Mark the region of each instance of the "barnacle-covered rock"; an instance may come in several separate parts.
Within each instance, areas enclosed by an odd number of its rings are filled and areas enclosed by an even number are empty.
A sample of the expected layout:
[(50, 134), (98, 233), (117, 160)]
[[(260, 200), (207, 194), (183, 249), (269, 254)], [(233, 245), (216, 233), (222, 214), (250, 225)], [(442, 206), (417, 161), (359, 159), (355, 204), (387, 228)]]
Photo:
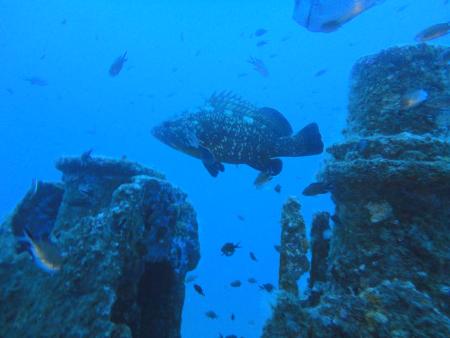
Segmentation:
[[(344, 140), (328, 149), (330, 155), (314, 186), (325, 187), (314, 191), (330, 191), (336, 206), (332, 219), (334, 223), (326, 265), (328, 269), (322, 278), (319, 301), (312, 285), (309, 302), (293, 297), (280, 297), (272, 319), (267, 323), (263, 337), (445, 337), (450, 336), (450, 296), (448, 285), (448, 273), (450, 267), (450, 145), (448, 137), (449, 105), (444, 103), (450, 98), (450, 65), (441, 61), (443, 53), (448, 53), (448, 48), (419, 45), (386, 50), (377, 55), (361, 59), (355, 66), (352, 74), (348, 122)], [(428, 92), (428, 99), (419, 105), (405, 108), (401, 106), (402, 93), (421, 88)]]
[(282, 213), (281, 224), (280, 262), (279, 273), (279, 288), (298, 296), (298, 290), (297, 283), (300, 278), (309, 268), (309, 262), (307, 257), (308, 245), (304, 220), (300, 212), (301, 206), (297, 199), (290, 197), (284, 205)]
[[(363, 58), (354, 66), (351, 79), (351, 94), (350, 92), (348, 123), (346, 131), (347, 135), (355, 134), (363, 136), (369, 136), (377, 133), (391, 135), (406, 131), (416, 134), (430, 133), (434, 135), (448, 134), (449, 125), (440, 125), (442, 117), (449, 114), (448, 99), (450, 95), (450, 65), (441, 61), (443, 55), (448, 52), (449, 48), (421, 44), (412, 46), (390, 48), (374, 55)], [(424, 90), (427, 94), (427, 100), (421, 104), (406, 110), (402, 103), (404, 95), (415, 90)]]
[[(39, 182), (37, 189), (28, 193), (8, 220), (1, 225), (0, 241), (7, 250), (2, 250), (0, 257), (0, 337), (178, 337), (184, 296), (184, 279), (186, 272), (194, 269), (199, 259), (199, 249), (196, 218), (194, 210), (186, 200), (186, 195), (166, 181), (161, 174), (132, 162), (90, 156), (79, 158), (63, 158), (57, 162), (57, 168), (63, 172), (62, 184)], [(63, 256), (63, 262), (61, 270), (51, 275), (38, 269), (28, 253), (15, 247), (24, 227), (31, 227), (33, 233), (44, 232), (51, 236)]]

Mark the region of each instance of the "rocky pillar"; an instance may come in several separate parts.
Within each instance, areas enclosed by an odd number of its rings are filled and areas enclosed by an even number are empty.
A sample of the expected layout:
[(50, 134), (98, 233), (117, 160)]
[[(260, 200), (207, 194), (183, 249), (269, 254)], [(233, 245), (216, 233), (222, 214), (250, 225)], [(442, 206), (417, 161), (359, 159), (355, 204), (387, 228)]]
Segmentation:
[(450, 285), (449, 281), (450, 261), (450, 147), (448, 135), (450, 124), (450, 67), (448, 63), (449, 48), (418, 45), (386, 50), (376, 55), (361, 59), (354, 67), (351, 79), (348, 120), (344, 141), (329, 148), (331, 158), (326, 162), (318, 181), (305, 190), (308, 195), (330, 191), (336, 207), (328, 257), (326, 278), (319, 302), (306, 302), (281, 297), (272, 317), (265, 328), (263, 337), (450, 337)]
[(282, 233), (281, 233), (280, 256), (279, 279), (279, 288), (292, 294), (297, 296), (299, 291), (297, 284), (299, 279), (309, 268), (309, 262), (306, 255), (308, 250), (308, 242), (306, 238), (306, 232), (304, 220), (300, 212), (301, 206), (297, 199), (290, 197), (284, 205), (282, 213), (281, 224)]

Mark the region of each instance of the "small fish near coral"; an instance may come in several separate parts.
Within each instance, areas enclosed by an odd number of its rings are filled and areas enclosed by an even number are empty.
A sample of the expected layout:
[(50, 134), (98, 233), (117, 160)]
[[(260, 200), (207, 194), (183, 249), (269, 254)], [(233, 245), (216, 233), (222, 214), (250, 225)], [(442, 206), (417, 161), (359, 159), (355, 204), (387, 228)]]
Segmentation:
[(323, 150), (323, 144), (317, 123), (311, 123), (307, 125), (297, 133), (293, 134), (292, 127), (283, 114), (273, 108), (265, 107), (260, 108), (230, 93), (221, 93), (214, 95), (200, 108), (196, 112), (184, 114), (176, 118), (166, 121), (152, 129), (152, 135), (165, 144), (179, 151), (196, 158), (200, 159), (211, 176), (215, 177), (225, 169), (223, 163), (238, 164), (246, 164), (257, 170), (265, 177), (277, 176), (282, 170), (282, 161), (278, 157), (300, 157), (320, 154)]
[(428, 92), (422, 89), (417, 89), (419, 90), (415, 90), (408, 92), (402, 96), (402, 108), (404, 109), (408, 109), (413, 108), (421, 104), (427, 100), (428, 98)]
[(205, 294), (202, 287), (200, 285), (196, 284), (194, 284), (193, 287), (194, 289), (199, 295), (204, 296), (205, 296)]
[(257, 262), (259, 260), (255, 257), (257, 256), (252, 252), (249, 252), (250, 259), (253, 261)]
[(240, 243), (236, 243), (236, 244), (229, 242), (228, 242), (224, 244), (221, 249), (222, 255), (229, 256), (227, 257), (232, 256), (237, 248), (241, 248), (240, 245)]
[(32, 257), (37, 266), (44, 271), (48, 273), (54, 273), (60, 270), (62, 265), (62, 257), (59, 252), (56, 246), (48, 239), (42, 238), (43, 239), (37, 238), (26, 228), (24, 230), (23, 238), (19, 238), (19, 242), (25, 243), (28, 247), (28, 251)]
[(116, 58), (116, 59), (112, 64), (109, 69), (109, 75), (112, 77), (114, 77), (118, 75), (121, 71), (125, 63), (128, 59), (127, 58), (127, 52), (124, 53), (124, 54)]
[(261, 290), (265, 291), (269, 293), (272, 293), (275, 288), (273, 284), (269, 283), (264, 283), (266, 284), (263, 284), (259, 286)]
[(450, 22), (444, 22), (446, 23), (441, 23), (433, 25), (425, 29), (418, 33), (415, 37), (415, 41), (418, 42), (425, 42), (439, 38), (444, 36), (450, 32)]

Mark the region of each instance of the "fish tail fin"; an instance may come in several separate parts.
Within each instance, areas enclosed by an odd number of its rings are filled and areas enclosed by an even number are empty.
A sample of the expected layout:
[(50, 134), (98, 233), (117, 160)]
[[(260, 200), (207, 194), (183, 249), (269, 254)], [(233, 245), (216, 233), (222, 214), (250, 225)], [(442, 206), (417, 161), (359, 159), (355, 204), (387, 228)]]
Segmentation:
[(306, 126), (302, 129), (293, 137), (294, 141), (294, 147), (293, 152), (296, 153), (290, 156), (303, 156), (314, 155), (322, 153), (324, 147), (319, 129), (317, 123), (311, 123)]

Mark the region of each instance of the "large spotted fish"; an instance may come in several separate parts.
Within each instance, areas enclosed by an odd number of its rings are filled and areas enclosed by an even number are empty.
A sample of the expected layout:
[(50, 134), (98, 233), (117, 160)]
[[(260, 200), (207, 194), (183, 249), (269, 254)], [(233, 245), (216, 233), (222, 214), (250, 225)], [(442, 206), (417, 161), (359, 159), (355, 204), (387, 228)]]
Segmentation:
[(270, 177), (280, 174), (282, 167), (282, 161), (277, 157), (295, 157), (319, 154), (323, 151), (323, 145), (317, 124), (311, 123), (294, 135), (291, 126), (285, 117), (279, 112), (271, 108), (258, 108), (234, 95), (228, 93), (214, 94), (200, 109), (193, 113), (185, 113), (180, 116), (164, 122), (152, 130), (153, 135), (164, 143), (180, 151), (200, 159), (210, 174), (214, 177), (225, 170), (222, 163), (246, 164), (261, 172), (259, 178)]

